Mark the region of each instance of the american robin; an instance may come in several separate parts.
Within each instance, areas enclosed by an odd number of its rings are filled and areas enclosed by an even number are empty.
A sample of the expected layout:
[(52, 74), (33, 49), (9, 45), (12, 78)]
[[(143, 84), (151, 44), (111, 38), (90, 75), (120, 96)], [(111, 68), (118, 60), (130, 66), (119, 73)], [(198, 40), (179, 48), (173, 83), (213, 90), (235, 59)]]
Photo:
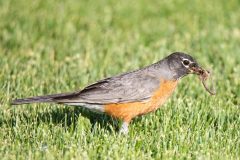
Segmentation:
[(166, 57), (158, 62), (140, 69), (115, 76), (98, 81), (95, 83), (88, 86), (81, 90), (75, 92), (49, 95), (14, 100), (11, 104), (16, 105), (32, 103), (51, 102), (76, 106), (81, 106), (95, 111), (102, 112), (119, 119), (123, 120), (123, 124), (119, 131), (124, 134), (128, 133), (128, 126), (130, 122), (134, 117), (152, 112), (159, 108), (173, 92), (181, 78), (191, 73), (200, 75), (203, 70), (191, 56), (180, 52), (175, 52)]

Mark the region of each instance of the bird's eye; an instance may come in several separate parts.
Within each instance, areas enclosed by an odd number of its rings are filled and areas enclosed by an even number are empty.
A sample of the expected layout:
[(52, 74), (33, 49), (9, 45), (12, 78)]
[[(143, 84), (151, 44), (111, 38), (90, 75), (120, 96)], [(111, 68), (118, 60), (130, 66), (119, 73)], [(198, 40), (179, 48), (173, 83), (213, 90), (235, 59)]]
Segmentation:
[(190, 64), (189, 60), (183, 60), (183, 64), (186, 66)]

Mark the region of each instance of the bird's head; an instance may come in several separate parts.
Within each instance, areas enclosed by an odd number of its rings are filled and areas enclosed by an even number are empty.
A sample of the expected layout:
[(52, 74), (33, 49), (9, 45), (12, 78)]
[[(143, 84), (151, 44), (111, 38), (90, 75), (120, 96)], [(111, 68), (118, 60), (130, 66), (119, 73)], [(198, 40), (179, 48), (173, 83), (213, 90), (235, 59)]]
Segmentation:
[(175, 52), (173, 53), (167, 57), (166, 57), (169, 67), (174, 73), (176, 78), (178, 79), (183, 77), (187, 75), (188, 74), (193, 74), (202, 75), (205, 70), (201, 68), (194, 58), (187, 54), (180, 52)]

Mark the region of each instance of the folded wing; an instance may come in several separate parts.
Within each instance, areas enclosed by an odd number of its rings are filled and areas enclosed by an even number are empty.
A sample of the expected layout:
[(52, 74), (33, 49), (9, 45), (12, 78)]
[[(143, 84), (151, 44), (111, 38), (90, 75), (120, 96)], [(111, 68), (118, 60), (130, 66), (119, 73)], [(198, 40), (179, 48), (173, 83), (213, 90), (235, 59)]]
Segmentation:
[(70, 95), (62, 97), (57, 97), (52, 100), (59, 103), (70, 103), (72, 104), (77, 103), (100, 104), (123, 103), (132, 102), (147, 101), (155, 90), (159, 88), (160, 82), (158, 78), (152, 75), (143, 72), (139, 73), (138, 72), (134, 73), (133, 72), (130, 74), (126, 74), (110, 78), (105, 79), (91, 85), (90, 85), (82, 90), (77, 94)]

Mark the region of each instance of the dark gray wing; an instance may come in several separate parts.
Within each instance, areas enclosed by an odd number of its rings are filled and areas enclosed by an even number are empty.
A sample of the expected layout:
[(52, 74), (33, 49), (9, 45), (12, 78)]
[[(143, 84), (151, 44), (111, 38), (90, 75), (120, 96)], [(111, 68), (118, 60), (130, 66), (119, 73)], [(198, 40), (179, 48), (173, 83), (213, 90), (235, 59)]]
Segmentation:
[(121, 103), (141, 101), (145, 101), (149, 99), (154, 91), (159, 87), (160, 83), (159, 78), (142, 70), (141, 71), (137, 71), (117, 76), (99, 81), (98, 82), (88, 86), (82, 90), (77, 94), (71, 95), (73, 96), (55, 98), (54, 101), (61, 103), (81, 103), (100, 104)]

